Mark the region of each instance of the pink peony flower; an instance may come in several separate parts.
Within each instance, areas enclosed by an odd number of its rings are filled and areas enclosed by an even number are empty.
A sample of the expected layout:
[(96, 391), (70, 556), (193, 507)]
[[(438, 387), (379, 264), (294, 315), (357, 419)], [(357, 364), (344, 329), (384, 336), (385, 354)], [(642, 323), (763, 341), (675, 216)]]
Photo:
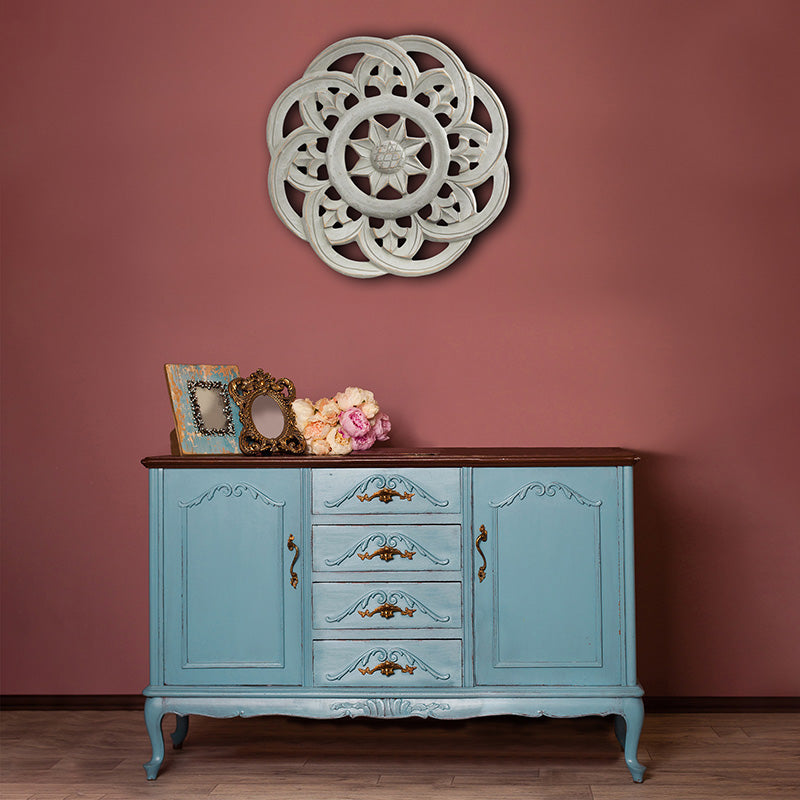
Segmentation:
[(373, 429), (369, 429), (362, 437), (351, 437), (353, 451), (367, 450), (375, 443), (376, 437)]
[(391, 423), (387, 413), (381, 413), (372, 420), (372, 430), (375, 435), (375, 438), (379, 441), (385, 441), (389, 439), (389, 434), (391, 430)]
[(370, 422), (360, 408), (351, 407), (341, 413), (339, 417), (339, 423), (343, 432), (348, 436), (354, 438), (362, 437), (370, 432)]

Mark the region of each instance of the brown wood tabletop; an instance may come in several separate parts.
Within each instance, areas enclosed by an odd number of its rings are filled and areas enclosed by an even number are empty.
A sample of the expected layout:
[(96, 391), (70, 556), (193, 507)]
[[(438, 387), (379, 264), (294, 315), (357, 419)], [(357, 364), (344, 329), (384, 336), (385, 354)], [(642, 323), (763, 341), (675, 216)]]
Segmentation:
[(406, 449), (377, 447), (367, 451), (351, 453), (345, 456), (321, 456), (284, 454), (263, 456), (225, 455), (169, 455), (146, 457), (141, 462), (148, 468), (269, 468), (288, 467), (387, 468), (404, 467), (492, 467), (623, 466), (635, 464), (640, 458), (632, 451), (617, 447), (546, 448), (428, 448)]

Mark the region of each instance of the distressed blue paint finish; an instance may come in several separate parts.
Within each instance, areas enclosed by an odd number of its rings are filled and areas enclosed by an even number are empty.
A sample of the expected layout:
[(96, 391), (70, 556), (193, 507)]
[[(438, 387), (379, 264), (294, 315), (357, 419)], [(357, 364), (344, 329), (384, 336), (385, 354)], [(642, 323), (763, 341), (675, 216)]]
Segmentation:
[[(227, 391), (228, 382), (239, 376), (238, 365), (188, 365), (166, 364), (165, 369), (176, 425), (175, 429), (180, 452), (184, 454), (218, 454), (239, 452), (239, 439), (242, 429), (239, 414)], [(207, 425), (205, 420), (196, 418), (192, 395), (198, 391), (198, 384), (216, 394), (220, 408), (224, 408), (226, 419), (223, 427), (214, 427), (213, 423)]]
[(391, 630), (398, 628), (461, 628), (461, 609), (462, 587), (459, 582), (427, 582), (405, 583), (386, 581), (379, 583), (323, 582), (315, 583), (312, 589), (313, 623), (315, 629)]
[[(381, 514), (456, 513), (460, 510), (460, 471), (456, 469), (430, 469), (410, 468), (399, 471), (388, 469), (365, 470), (361, 469), (327, 470), (315, 469), (313, 473), (313, 511), (317, 514)], [(387, 502), (382, 502), (379, 496), (374, 496), (383, 489), (398, 493)]]
[(152, 744), (152, 755), (150, 760), (144, 764), (147, 780), (154, 780), (157, 776), (159, 770), (164, 758), (164, 742), (161, 727), (161, 721), (165, 712), (165, 699), (161, 697), (148, 697), (145, 702), (144, 714), (146, 728)]
[[(165, 713), (177, 716), (172, 742), (179, 749), (187, 735), (190, 713), (221, 717), (286, 714), (317, 718), (352, 716), (458, 719), (495, 714), (565, 717), (611, 715), (633, 780), (642, 781), (644, 768), (636, 758), (644, 711), (635, 670), (632, 492), (631, 467), (444, 468), (367, 470), (260, 468), (256, 459), (239, 469), (153, 469), (151, 475), (151, 685), (146, 689), (145, 722), (154, 752), (144, 771), (153, 780), (165, 758), (161, 722)], [(361, 485), (373, 475), (396, 477), (397, 492), (413, 484), (425, 490), (416, 500), (358, 501)], [(290, 584), (289, 534), (300, 548), (297, 589)], [(481, 525), (485, 526), (486, 579), (477, 579), (482, 561), (474, 546)], [(399, 552), (389, 559), (370, 553), (394, 545)]]
[(314, 525), (312, 535), (312, 564), (315, 572), (339, 571), (344, 572), (372, 572), (381, 573), (397, 571), (461, 571), (461, 530), (459, 525), (432, 525), (423, 523), (415, 525), (389, 524), (379, 525)]
[(178, 715), (176, 718), (176, 726), (175, 730), (171, 735), (173, 745), (173, 749), (181, 749), (184, 741), (188, 733), (189, 721), (189, 717)]
[[(389, 687), (393, 690), (424, 687), (461, 686), (461, 640), (410, 639), (402, 640), (393, 639), (388, 641), (352, 640), (323, 640), (314, 642), (314, 685), (319, 686), (340, 686), (374, 688)], [(388, 663), (395, 665), (390, 671), (382, 672), (379, 665)]]
[(604, 468), (534, 469), (482, 469), (474, 471), (474, 525), (486, 527), (487, 541), (480, 546), (487, 559), (486, 579), (475, 587), (475, 683), (486, 685), (563, 684), (568, 673), (570, 685), (612, 685), (621, 683), (619, 548), (616, 468)]
[(187, 470), (167, 471), (164, 492), (164, 663), (166, 685), (216, 684), (225, 685), (300, 685), (302, 681), (300, 618), (302, 592), (291, 586), (289, 570), (292, 555), (285, 546), (290, 534), (305, 552), (300, 515), (299, 470), (255, 471)]

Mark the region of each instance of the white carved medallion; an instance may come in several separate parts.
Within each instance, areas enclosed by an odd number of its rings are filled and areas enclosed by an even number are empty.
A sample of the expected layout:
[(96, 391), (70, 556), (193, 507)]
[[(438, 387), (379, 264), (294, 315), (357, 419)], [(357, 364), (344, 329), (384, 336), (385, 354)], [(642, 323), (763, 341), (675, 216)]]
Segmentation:
[(270, 152), (269, 193), (276, 212), (289, 229), (308, 243), (330, 267), (348, 276), (366, 278), (389, 274), (411, 277), (434, 273), (452, 264), (474, 238), (498, 216), (508, 197), (509, 177), (506, 160), (507, 118), (499, 99), (484, 81), (467, 71), (457, 56), (447, 47), (432, 38), (410, 35), (387, 40), (365, 36), (345, 39), (325, 49), (311, 63), (301, 79), (289, 86), (272, 106), (267, 123), (267, 140)]

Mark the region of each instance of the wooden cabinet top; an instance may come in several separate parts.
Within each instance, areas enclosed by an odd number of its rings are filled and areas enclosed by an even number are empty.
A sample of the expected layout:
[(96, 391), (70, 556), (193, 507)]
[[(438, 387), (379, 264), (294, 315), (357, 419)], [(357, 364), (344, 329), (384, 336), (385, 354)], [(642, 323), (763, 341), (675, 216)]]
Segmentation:
[(616, 466), (632, 465), (640, 459), (634, 452), (621, 448), (436, 448), (402, 449), (377, 447), (365, 452), (354, 452), (345, 456), (277, 455), (267, 456), (209, 455), (157, 456), (144, 458), (142, 462), (147, 469), (154, 468), (336, 468), (455, 467)]

